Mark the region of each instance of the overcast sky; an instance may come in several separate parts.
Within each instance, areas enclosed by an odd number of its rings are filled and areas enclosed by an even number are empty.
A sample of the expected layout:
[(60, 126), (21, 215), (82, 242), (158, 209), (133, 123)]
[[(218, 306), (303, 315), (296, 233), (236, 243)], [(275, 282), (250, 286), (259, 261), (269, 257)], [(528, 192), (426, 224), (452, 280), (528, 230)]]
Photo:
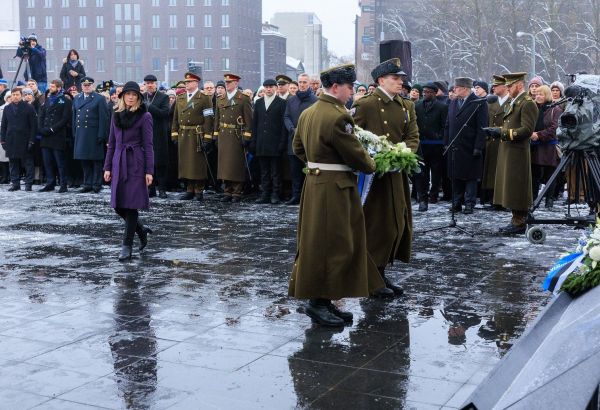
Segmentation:
[(323, 25), (323, 34), (328, 40), (329, 49), (339, 56), (350, 55), (354, 54), (354, 26), (355, 16), (359, 13), (358, 0), (263, 0), (263, 21), (269, 21), (275, 12), (290, 12), (297, 11), (308, 12), (312, 11), (318, 16)]

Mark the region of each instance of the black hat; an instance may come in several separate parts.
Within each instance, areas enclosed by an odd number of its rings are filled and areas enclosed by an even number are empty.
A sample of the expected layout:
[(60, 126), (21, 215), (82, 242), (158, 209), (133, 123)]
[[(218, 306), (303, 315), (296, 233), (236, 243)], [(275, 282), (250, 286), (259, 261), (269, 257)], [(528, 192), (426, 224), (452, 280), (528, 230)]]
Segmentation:
[(333, 84), (349, 84), (353, 85), (356, 80), (356, 72), (354, 64), (346, 64), (344, 65), (338, 66), (325, 70), (320, 73), (320, 79), (322, 84), (324, 88), (329, 88), (333, 86)]
[(403, 81), (402, 88), (403, 88), (410, 92), (412, 90), (412, 86), (410, 82), (409, 81), (405, 81), (404, 83)]
[(105, 80), (102, 85), (102, 89), (106, 91), (106, 90), (110, 90), (114, 85), (114, 84), (112, 80)]
[(140, 87), (138, 83), (134, 81), (128, 81), (123, 87), (123, 88), (120, 94), (119, 92), (118, 98), (121, 98), (126, 92), (133, 91), (138, 93), (141, 99), (142, 97)]
[(437, 93), (437, 92), (439, 89), (439, 87), (433, 82), (429, 82), (424, 85), (423, 84), (423, 89), (426, 88), (430, 89)]
[(280, 74), (275, 77), (275, 80), (278, 85), (283, 85), (288, 84), (292, 82), (292, 79), (286, 75)]
[(92, 84), (94, 83), (94, 79), (88, 76), (86, 76), (81, 79), (81, 84)]
[(266, 87), (267, 86), (276, 86), (277, 84), (277, 82), (275, 80), (271, 79), (265, 79), (262, 85)]
[(220, 86), (224, 88), (225, 88), (225, 82), (222, 80), (218, 80), (220, 81), (217, 81), (215, 88)]
[(156, 76), (152, 74), (147, 74), (143, 79), (144, 82), (154, 82), (158, 81), (157, 77)]
[(381, 63), (372, 70), (371, 74), (375, 83), (380, 77), (391, 74), (400, 75), (406, 75), (401, 66), (401, 62), (399, 58), (392, 58)]
[(434, 81), (433, 84), (435, 84), (438, 88), (438, 90), (442, 90), (442, 91), (445, 95), (448, 90), (449, 92), (448, 84), (446, 81), (442, 80), (437, 80), (439, 81)]
[(489, 87), (488, 83), (487, 83), (483, 81), (474, 81), (473, 83), (473, 87), (480, 87), (482, 88), (487, 92), (485, 93), (489, 93)]

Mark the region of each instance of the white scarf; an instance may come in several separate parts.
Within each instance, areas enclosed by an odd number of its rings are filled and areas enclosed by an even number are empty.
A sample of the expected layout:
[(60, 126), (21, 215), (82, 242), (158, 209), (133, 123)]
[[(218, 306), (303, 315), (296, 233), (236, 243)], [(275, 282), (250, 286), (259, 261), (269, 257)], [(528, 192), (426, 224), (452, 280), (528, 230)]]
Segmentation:
[(263, 98), (264, 98), (264, 101), (266, 110), (268, 110), (269, 107), (274, 100), (276, 96), (276, 94), (274, 94), (270, 97), (265, 94)]

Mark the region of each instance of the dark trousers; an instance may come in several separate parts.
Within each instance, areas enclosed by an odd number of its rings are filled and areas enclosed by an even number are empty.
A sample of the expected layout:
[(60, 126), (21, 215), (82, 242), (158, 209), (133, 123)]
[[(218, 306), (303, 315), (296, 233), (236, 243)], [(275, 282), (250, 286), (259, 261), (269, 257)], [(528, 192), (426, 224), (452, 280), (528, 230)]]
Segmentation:
[(441, 187), (444, 166), (443, 147), (442, 145), (430, 145), (426, 144), (422, 146), (422, 150), (424, 162), (424, 166), (421, 168), (423, 179), (422, 187), (424, 191), (418, 193), (418, 195), (428, 195), (437, 197)]
[(20, 184), (21, 168), (24, 167), (26, 172), (25, 177), (25, 185), (30, 187), (33, 183), (34, 179), (34, 158), (30, 155), (26, 155), (24, 159), (12, 158), (9, 159), (10, 177), (12, 185), (16, 187), (21, 185)]
[[(532, 192), (534, 201), (537, 199), (541, 184), (546, 183), (556, 168), (552, 166), (547, 166), (532, 164)], [(553, 199), (555, 190), (554, 185), (549, 187), (546, 196)]]
[(0, 162), (0, 183), (5, 184), (10, 182), (10, 173), (9, 162)]
[(139, 215), (137, 209), (115, 208), (115, 212), (124, 220), (125, 224), (125, 229), (123, 237), (123, 245), (128, 246), (132, 246), (133, 242), (134, 236), (137, 231), (142, 229), (142, 225), (139, 222)]
[(65, 170), (65, 152), (61, 150), (44, 147), (43, 146), (42, 151), (44, 165), (46, 180), (46, 186), (50, 186), (54, 187), (56, 184), (56, 178), (55, 169), (58, 169), (58, 173), (60, 185), (66, 187), (67, 184)]
[(155, 170), (153, 182), (152, 187), (156, 188), (160, 191), (167, 191), (168, 179), (168, 165), (162, 165), (160, 166), (155, 166)]
[(261, 179), (261, 186), (263, 196), (274, 194), (272, 195), (279, 195), (281, 188), (281, 180), (280, 161), (279, 157), (261, 156), (257, 158), (259, 159)]
[(103, 162), (98, 160), (81, 160), (81, 163), (83, 171), (83, 188), (90, 188), (99, 189), (102, 187), (103, 167)]
[(305, 176), (303, 171), (305, 164), (299, 158), (294, 155), (289, 155), (289, 163), (292, 182), (292, 197), (300, 198)]
[(464, 201), (466, 205), (470, 205), (474, 206), (476, 202), (477, 186), (477, 180), (467, 180), (453, 179), (452, 181), (453, 199), (453, 206), (459, 206), (461, 203), (464, 194)]

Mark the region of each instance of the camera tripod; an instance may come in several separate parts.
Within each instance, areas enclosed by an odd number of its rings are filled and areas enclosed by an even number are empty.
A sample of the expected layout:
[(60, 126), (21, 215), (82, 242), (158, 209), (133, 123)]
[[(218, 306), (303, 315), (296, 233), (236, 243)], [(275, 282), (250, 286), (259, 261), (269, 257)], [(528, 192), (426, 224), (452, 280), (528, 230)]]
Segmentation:
[(26, 61), (26, 66), (25, 68), (26, 72), (29, 72), (28, 67), (27, 68), (29, 55), (30, 54), (26, 53), (20, 57), (20, 61), (18, 66), (14, 77), (9, 89), (12, 89), (17, 80), (20, 71), (24, 61)]
[[(577, 228), (584, 228), (594, 223), (597, 210), (597, 204), (600, 199), (600, 159), (597, 152), (592, 150), (586, 150), (580, 151), (572, 150), (566, 152), (556, 169), (549, 179), (529, 210), (526, 221), (526, 225), (541, 224), (555, 225), (560, 224), (573, 226)], [(571, 205), (569, 200), (566, 214), (564, 218), (547, 219), (547, 218), (536, 219), (533, 214), (539, 207), (544, 197), (553, 186), (559, 174), (570, 166), (575, 175), (574, 183), (567, 179), (567, 189), (569, 196), (573, 195), (576, 203), (579, 199), (580, 191), (583, 191), (585, 201), (590, 207), (590, 215), (571, 216)], [(527, 236), (531, 243), (543, 243), (545, 239), (545, 231), (539, 227), (532, 227), (527, 232)]]

